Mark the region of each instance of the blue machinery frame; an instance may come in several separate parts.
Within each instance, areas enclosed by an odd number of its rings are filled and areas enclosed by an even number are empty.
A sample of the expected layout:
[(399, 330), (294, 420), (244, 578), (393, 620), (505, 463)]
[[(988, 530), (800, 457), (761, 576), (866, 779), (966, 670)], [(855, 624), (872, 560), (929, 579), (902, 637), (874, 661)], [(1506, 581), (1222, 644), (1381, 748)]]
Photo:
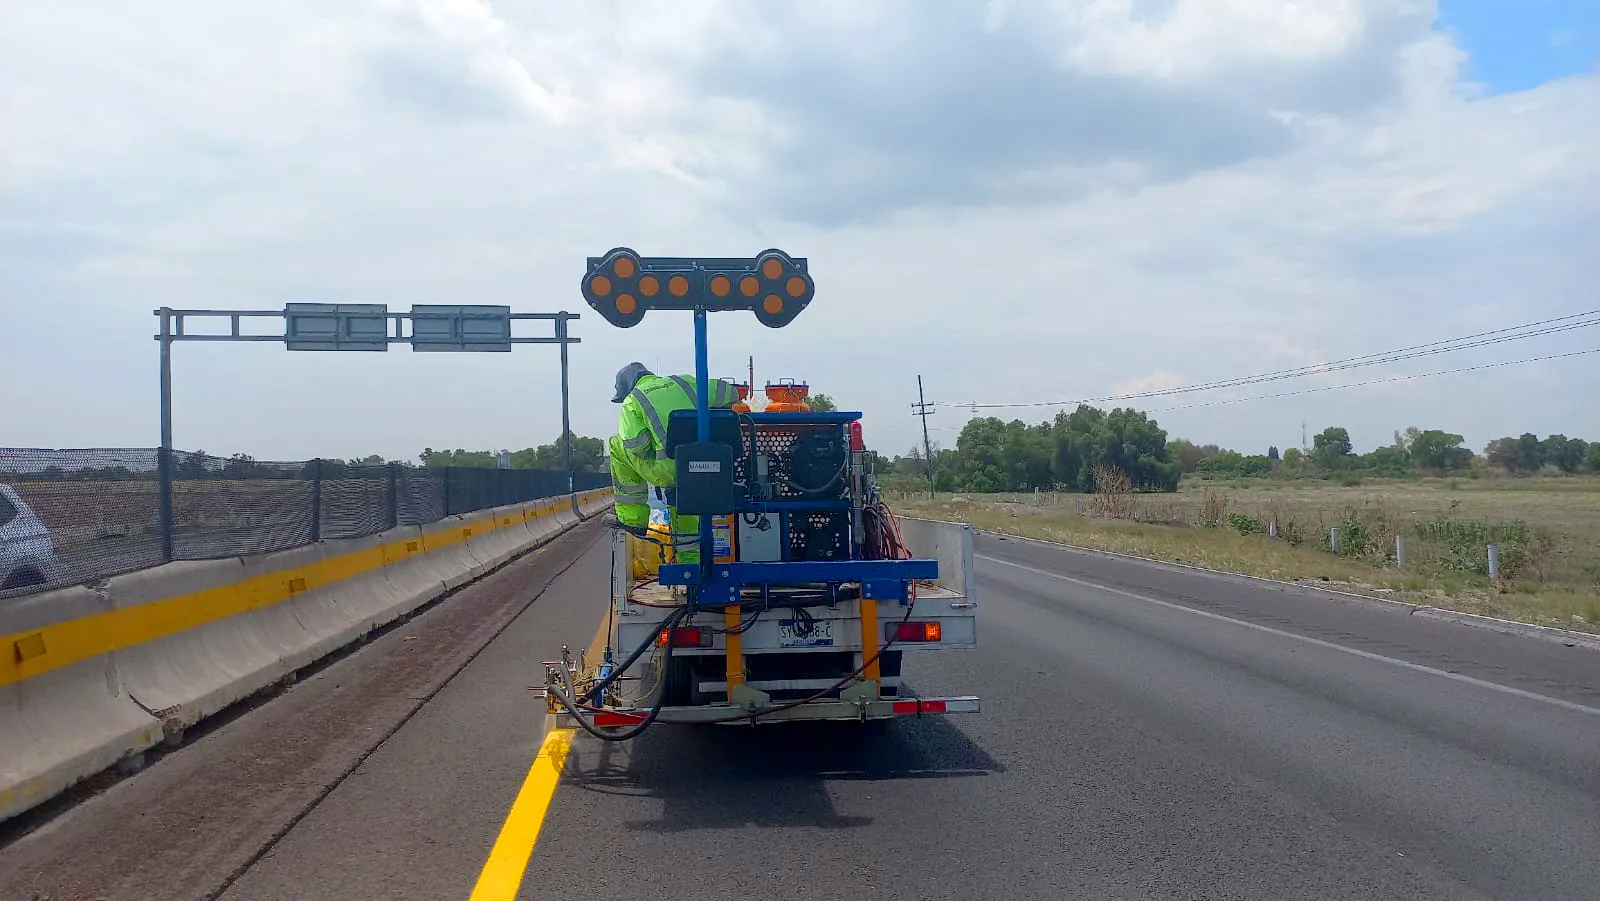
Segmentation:
[[(807, 306), (815, 293), (805, 260), (771, 248), (752, 258), (721, 258), (641, 257), (630, 248), (618, 247), (599, 257), (589, 257), (581, 289), (586, 302), (612, 324), (626, 329), (638, 324), (648, 310), (692, 310), (694, 322), (697, 442), (711, 441), (707, 315), (711, 311), (748, 310), (767, 327), (782, 328)], [(739, 604), (742, 586), (803, 582), (836, 584), (861, 583), (863, 598), (907, 604), (909, 582), (938, 577), (938, 563), (931, 559), (716, 563), (713, 541), (713, 516), (700, 516), (700, 564), (666, 564), (659, 568), (660, 585), (698, 588), (697, 606), (724, 607)], [(763, 422), (849, 421), (860, 417), (852, 414), (773, 414), (763, 414)], [(800, 509), (796, 504), (749, 506), (744, 509)]]

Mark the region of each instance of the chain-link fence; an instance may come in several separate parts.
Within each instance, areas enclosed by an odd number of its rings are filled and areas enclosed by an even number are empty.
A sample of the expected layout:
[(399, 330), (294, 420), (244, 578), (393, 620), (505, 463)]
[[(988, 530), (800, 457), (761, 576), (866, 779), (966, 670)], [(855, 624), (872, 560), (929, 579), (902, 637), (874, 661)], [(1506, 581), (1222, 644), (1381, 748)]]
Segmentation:
[[(164, 478), (157, 449), (59, 450), (0, 448), (0, 592), (7, 596), (66, 585), (87, 583), (174, 560), (204, 560), (279, 551), (322, 540), (368, 536), (396, 526), (428, 524), (444, 517), (566, 494), (569, 485), (565, 471), (418, 466), (399, 463), (369, 464), (322, 459), (296, 462), (266, 462), (239, 455), (227, 459), (179, 451), (170, 457), (170, 478)], [(585, 491), (610, 485), (606, 473), (575, 472), (575, 491)]]

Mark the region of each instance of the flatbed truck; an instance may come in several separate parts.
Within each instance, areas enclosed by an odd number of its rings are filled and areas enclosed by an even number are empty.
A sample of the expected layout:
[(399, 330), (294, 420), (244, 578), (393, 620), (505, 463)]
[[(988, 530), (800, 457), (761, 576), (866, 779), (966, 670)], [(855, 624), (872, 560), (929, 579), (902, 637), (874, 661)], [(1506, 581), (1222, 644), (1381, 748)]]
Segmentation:
[(643, 258), (627, 247), (589, 260), (582, 288), (585, 300), (615, 326), (636, 325), (648, 310), (688, 310), (694, 312), (697, 408), (673, 412), (666, 426), (668, 456), (675, 460), (674, 510), (700, 518), (697, 563), (677, 562), (669, 533), (614, 531), (605, 649), (598, 661), (563, 650), (562, 659), (545, 663), (545, 693), (551, 714), (605, 740), (630, 740), (657, 723), (727, 725), (819, 720), (882, 721), (900, 717), (980, 712), (980, 700), (971, 695), (918, 697), (902, 679), (904, 655), (974, 649), (977, 641), (972, 568), (972, 529), (966, 524), (899, 518), (889, 509), (866, 466), (860, 412), (810, 412), (787, 384), (789, 398), (762, 411), (709, 408), (706, 320), (709, 311), (750, 310), (768, 327), (783, 327), (808, 304), (814, 291), (805, 260), (771, 249), (751, 258)]

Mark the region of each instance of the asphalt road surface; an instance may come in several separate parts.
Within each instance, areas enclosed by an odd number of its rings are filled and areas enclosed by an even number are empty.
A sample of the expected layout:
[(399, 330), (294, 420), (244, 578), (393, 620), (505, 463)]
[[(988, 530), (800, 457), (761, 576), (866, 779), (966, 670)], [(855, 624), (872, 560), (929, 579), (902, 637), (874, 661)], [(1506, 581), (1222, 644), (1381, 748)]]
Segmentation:
[(1422, 618), (1330, 595), (979, 536), (979, 650), (906, 657), (906, 679), (920, 694), (979, 694), (982, 714), (898, 721), (879, 733), (822, 724), (719, 730), (664, 726), (625, 746), (576, 737), (547, 814), (517, 800), (543, 739), (543, 706), (525, 691), (561, 644), (587, 647), (603, 615), (608, 547), (593, 528), (480, 584), (0, 850), (0, 897), (297, 899), (470, 898), (496, 839), (533, 826), (539, 838), (515, 896), (523, 899), (754, 898), (1592, 899), (1600, 896), (1600, 653)]

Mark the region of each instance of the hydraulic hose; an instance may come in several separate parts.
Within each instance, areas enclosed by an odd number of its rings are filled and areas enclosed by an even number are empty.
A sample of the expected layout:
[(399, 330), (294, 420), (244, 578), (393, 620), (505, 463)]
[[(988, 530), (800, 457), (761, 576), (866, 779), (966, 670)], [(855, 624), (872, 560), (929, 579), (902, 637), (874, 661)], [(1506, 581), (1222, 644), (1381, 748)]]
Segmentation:
[[(873, 656), (856, 669), (832, 685), (804, 698), (752, 711), (709, 719), (680, 720), (670, 719), (658, 719), (665, 695), (664, 685), (650, 714), (624, 736), (602, 733), (584, 719), (579, 709), (593, 713), (607, 712), (600, 708), (585, 704), (575, 704), (563, 693), (557, 693), (557, 697), (586, 731), (607, 741), (626, 741), (642, 733), (645, 727), (656, 722), (685, 725), (712, 725), (750, 720), (802, 706), (840, 689), (859, 676), (886, 651), (896, 643), (897, 638), (885, 642)], [(914, 609), (915, 602), (913, 598), (900, 622), (908, 621)], [(668, 654), (670, 659), (671, 640), (669, 637)]]
[[(656, 693), (656, 698), (649, 713), (639, 723), (623, 732), (609, 733), (592, 724), (579, 712), (579, 708), (588, 706), (578, 704), (567, 693), (564, 687), (554, 687), (550, 689), (573, 716), (583, 730), (601, 740), (609, 742), (621, 742), (628, 741), (640, 735), (653, 725), (663, 709), (667, 693), (667, 680), (663, 677)], [(674, 644), (673, 635), (669, 631), (662, 662), (663, 672), (670, 663)], [(615, 672), (620, 673), (623, 668), (618, 668)]]
[[(663, 620), (660, 626), (623, 661), (614, 667), (610, 675), (591, 686), (589, 690), (582, 695), (581, 700), (586, 704), (592, 704), (599, 694), (612, 684), (648, 650), (663, 630), (672, 630), (690, 611), (689, 605), (685, 605), (676, 609)], [(668, 631), (667, 651), (669, 656), (672, 646), (672, 632)]]

